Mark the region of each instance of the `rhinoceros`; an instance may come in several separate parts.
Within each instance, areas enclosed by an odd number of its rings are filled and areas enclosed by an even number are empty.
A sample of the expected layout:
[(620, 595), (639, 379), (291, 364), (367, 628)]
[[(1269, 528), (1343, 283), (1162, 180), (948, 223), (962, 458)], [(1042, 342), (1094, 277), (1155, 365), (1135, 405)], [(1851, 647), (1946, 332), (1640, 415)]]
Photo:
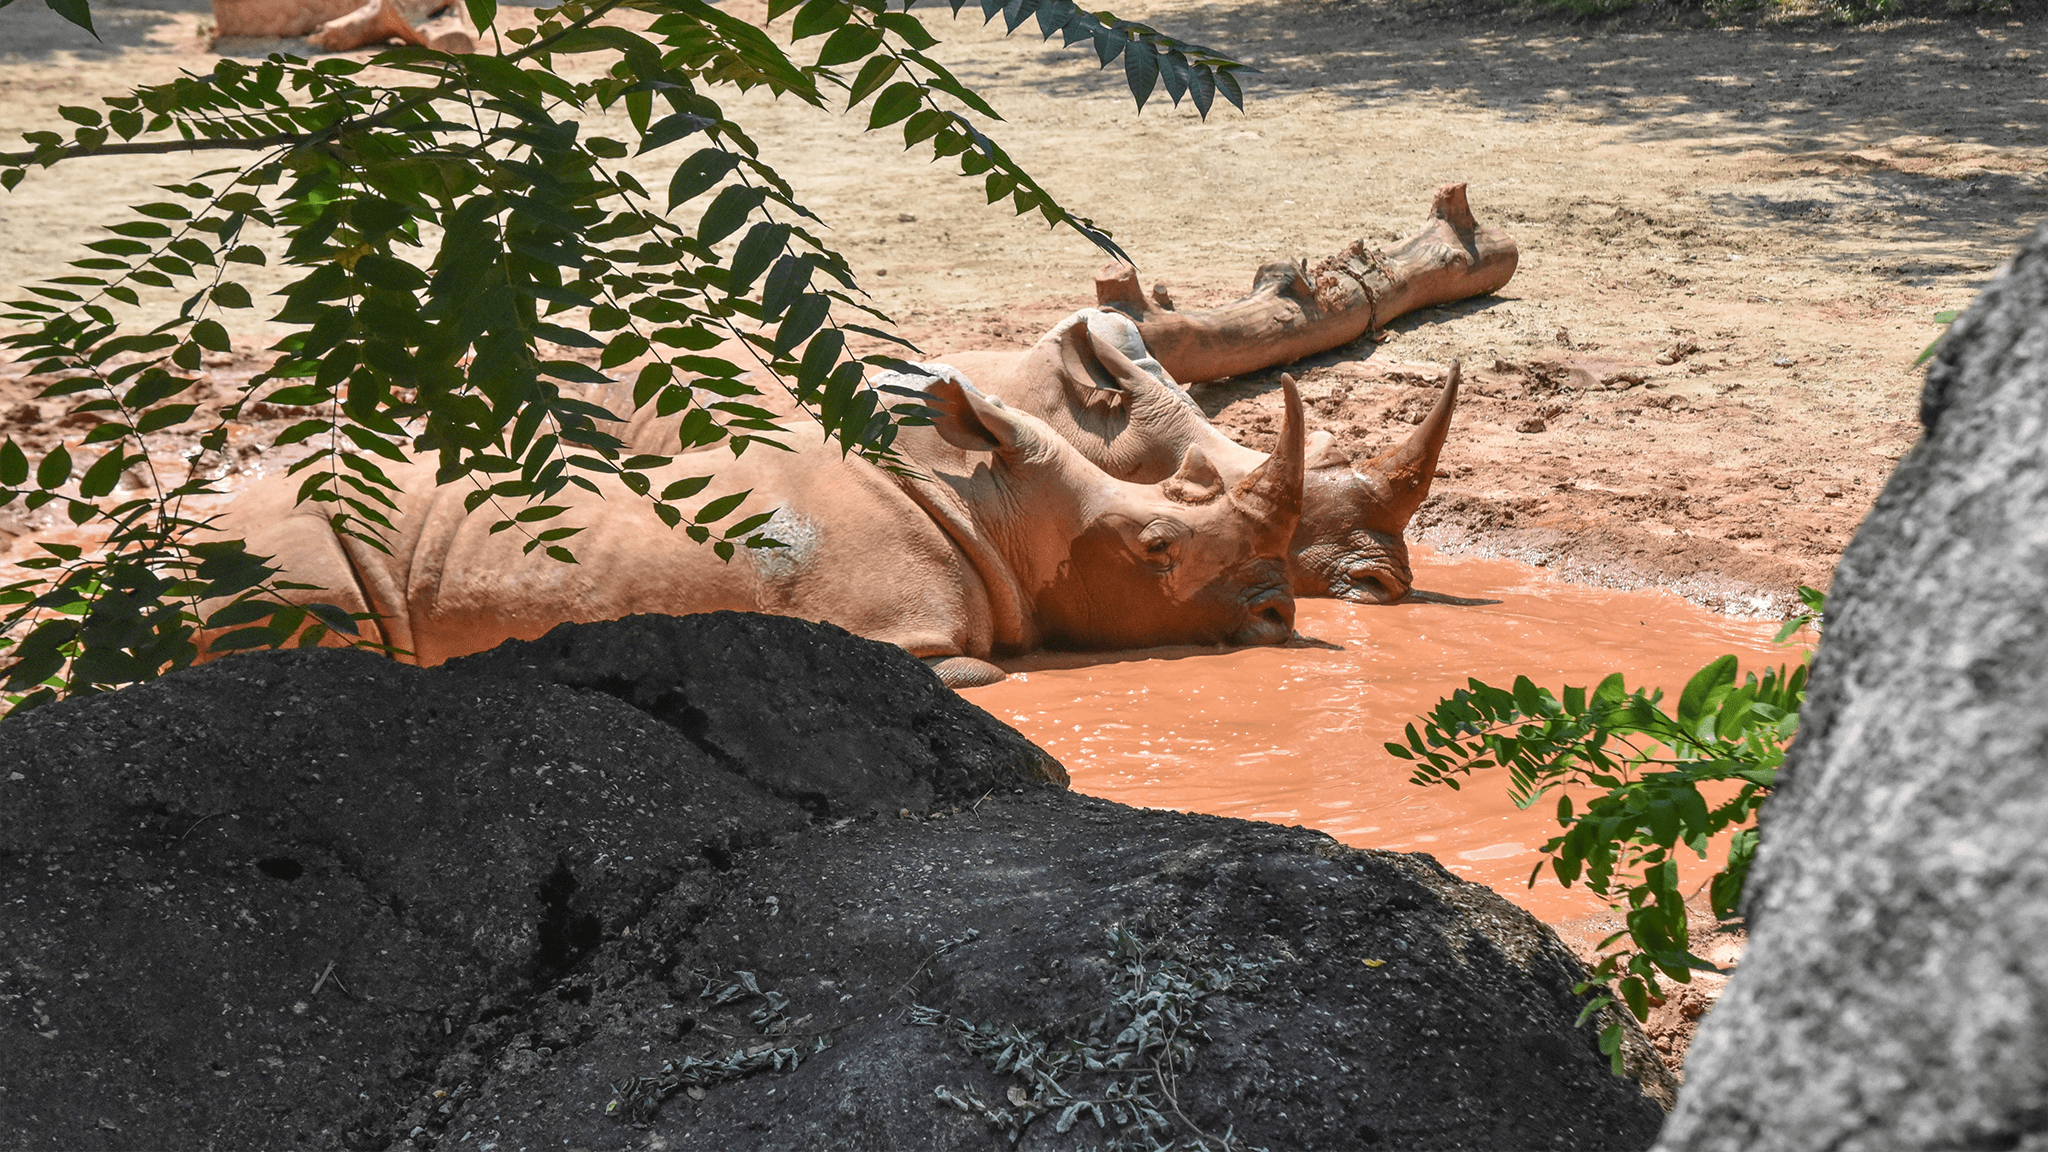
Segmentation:
[[(1083, 309), (1060, 323), (1029, 350), (951, 353), (942, 362), (966, 375), (978, 388), (1042, 419), (1104, 471), (1133, 483), (1154, 483), (1174, 474), (1187, 453), (1198, 450), (1229, 480), (1241, 479), (1266, 464), (1266, 455), (1238, 444), (1219, 431), (1147, 351), (1136, 325), (1122, 313)], [(1320, 430), (1308, 441), (1302, 513), (1290, 549), (1291, 588), (1297, 597), (1333, 597), (1364, 602), (1391, 602), (1406, 596), (1413, 584), (1403, 532), (1427, 495), (1456, 401), (1461, 374), (1453, 364), (1448, 382), (1429, 413), (1403, 443), (1355, 468), (1335, 444), (1334, 437)]]
[[(981, 394), (956, 373), (941, 371), (924, 385), (933, 425), (904, 428), (895, 443), (906, 470), (884, 470), (825, 441), (811, 424), (791, 427), (794, 453), (761, 451), (721, 463), (706, 497), (751, 489), (747, 509), (778, 509), (763, 530), (786, 546), (743, 552), (729, 564), (662, 524), (648, 502), (615, 482), (600, 482), (602, 498), (567, 490), (564, 522), (581, 526), (574, 565), (523, 552), (519, 533), (489, 531), (508, 511), (490, 506), (466, 514), (463, 482), (435, 487), (431, 467), (418, 463), (395, 471), (403, 492), (384, 551), (333, 531), (315, 506), (295, 507), (297, 478), (277, 477), (253, 486), (231, 507), (219, 529), (273, 560), (283, 580), (317, 586), (292, 598), (376, 615), (365, 636), (427, 666), (560, 625), (651, 613), (751, 610), (828, 621), (919, 655), (954, 687), (991, 683), (1004, 675), (989, 659), (1042, 647), (1098, 649), (1283, 642), (1294, 635), (1286, 556), (1300, 508), (1305, 445), (1300, 401), (1290, 385), (1282, 444), (1269, 462), (1228, 478), (1202, 449), (1189, 450), (1172, 473), (1149, 485), (1118, 480), (1094, 466), (1041, 420)], [(649, 474), (655, 489), (702, 470), (703, 457), (690, 453)]]

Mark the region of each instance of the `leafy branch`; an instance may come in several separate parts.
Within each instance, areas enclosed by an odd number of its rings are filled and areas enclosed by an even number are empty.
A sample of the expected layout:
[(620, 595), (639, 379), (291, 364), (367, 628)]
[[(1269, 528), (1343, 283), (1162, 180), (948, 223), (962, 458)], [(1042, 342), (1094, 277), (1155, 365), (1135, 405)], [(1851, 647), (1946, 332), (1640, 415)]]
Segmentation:
[[(1559, 696), (1520, 676), (1508, 690), (1471, 680), (1385, 749), (1414, 765), (1412, 783), (1460, 788), (1460, 779), (1484, 768), (1506, 767), (1513, 801), (1526, 809), (1556, 791), (1556, 819), (1563, 831), (1541, 846), (1548, 859), (1529, 876), (1532, 887), (1546, 864), (1565, 887), (1580, 882), (1622, 912), (1625, 928), (1600, 943), (1601, 958), (1577, 992), (1602, 992), (1586, 1004), (1581, 1024), (1619, 997), (1640, 1020), (1661, 997), (1660, 977), (1685, 984), (1693, 971), (1715, 967), (1693, 953), (1678, 866), (1682, 850), (1706, 860), (1711, 837), (1732, 832), (1725, 863), (1707, 884), (1715, 916), (1734, 917), (1758, 842), (1754, 813), (1770, 792), (1797, 724), (1806, 689), (1807, 663), (1739, 676), (1736, 656), (1725, 655), (1698, 671), (1682, 690), (1675, 710), (1664, 709), (1662, 691), (1628, 690), (1620, 673), (1609, 676), (1591, 691), (1567, 686)], [(1786, 623), (1780, 641), (1816, 619), (1823, 606), (1820, 592), (1801, 588), (1805, 612)], [(1621, 1071), (1621, 1024), (1602, 1030), (1601, 1046)], [(1573, 792), (1595, 794), (1580, 806)]]
[[(274, 443), (297, 451), (298, 498), (342, 537), (384, 549), (401, 493), (429, 466), (432, 483), (466, 483), (465, 510), (495, 509), (492, 530), (520, 533), (526, 549), (574, 562), (564, 492), (610, 477), (651, 502), (663, 521), (729, 559), (739, 548), (773, 546), (744, 492), (690, 506), (711, 479), (668, 467), (681, 454), (722, 444), (736, 453), (774, 440), (783, 406), (763, 400), (765, 379), (845, 446), (886, 464), (897, 426), (922, 418), (916, 398), (862, 385), (866, 368), (903, 366), (891, 353), (853, 354), (856, 336), (903, 349), (806, 206), (713, 93), (762, 87), (827, 111), (840, 91), (850, 109), (872, 98), (866, 131), (902, 124), (906, 145), (951, 158), (1020, 214), (1033, 211), (1124, 257), (1103, 229), (1065, 209), (969, 117), (1001, 118), (927, 52), (937, 42), (918, 19), (879, 0), (775, 0), (770, 18), (792, 13), (795, 39), (824, 38), (815, 62), (800, 64), (763, 30), (700, 0), (571, 0), (500, 36), (514, 46), (503, 56), (398, 47), (370, 59), (234, 61), (58, 113), (70, 128), (24, 133), (29, 150), (0, 154), (0, 187), (81, 157), (204, 149), (244, 151), (246, 162), (162, 187), (169, 198), (139, 205), (67, 269), (0, 306), (0, 319), (19, 329), (0, 341), (50, 383), (40, 394), (100, 421), (83, 440), (99, 456), (77, 461), (63, 442), (34, 459), (11, 437), (0, 443), (0, 507), (61, 504), (73, 522), (106, 533), (102, 549), (45, 547), (29, 578), (0, 589), (0, 687), (25, 705), (147, 678), (196, 659), (202, 629), (211, 647), (343, 641), (356, 620), (275, 604), (275, 574), (256, 558), (227, 563), (222, 540), (189, 503), (216, 491), (196, 459), (181, 482), (158, 475), (150, 446), (170, 434), (192, 436), (207, 459), (227, 452), (230, 423), (254, 400), (306, 410)], [(1205, 111), (1213, 88), (1240, 103), (1231, 60), (1108, 15), (1020, 2), (1008, 10), (1094, 42), (1103, 62), (1123, 53), (1140, 104), (1155, 78)], [(271, 321), (289, 327), (273, 362), (206, 426), (197, 394), (203, 356), (226, 352), (255, 301), (232, 268), (281, 262), (294, 271)], [(622, 443), (600, 398), (630, 377), (632, 405), (674, 419), (674, 438), (653, 452)], [(659, 198), (616, 162), (688, 143)], [(146, 290), (186, 292), (170, 320), (136, 329)], [(585, 130), (586, 118), (622, 108), (628, 130), (616, 138)], [(654, 16), (644, 33), (602, 21), (621, 6)], [(479, 29), (493, 29), (495, 0), (468, 0)], [(572, 57), (595, 57), (578, 79), (557, 68)], [(124, 499), (115, 489), (139, 473), (143, 490)]]

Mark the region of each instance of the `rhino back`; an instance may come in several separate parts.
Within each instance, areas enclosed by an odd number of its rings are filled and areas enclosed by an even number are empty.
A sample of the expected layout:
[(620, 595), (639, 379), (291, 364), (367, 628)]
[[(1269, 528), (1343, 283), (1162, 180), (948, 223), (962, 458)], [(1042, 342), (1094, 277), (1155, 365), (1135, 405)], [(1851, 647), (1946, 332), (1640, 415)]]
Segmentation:
[[(684, 508), (741, 491), (752, 493), (733, 518), (774, 510), (776, 517), (759, 531), (785, 547), (741, 550), (729, 562), (660, 520), (650, 503), (611, 478), (598, 479), (599, 495), (572, 488), (556, 501), (568, 510), (546, 524), (581, 528), (564, 542), (577, 560), (569, 565), (531, 548), (524, 530), (490, 531), (509, 512), (489, 504), (467, 513), (452, 486), (432, 502), (404, 579), (404, 602), (418, 663), (431, 665), (512, 639), (534, 639), (563, 622), (590, 622), (646, 613), (677, 615), (724, 610), (753, 611), (831, 622), (861, 635), (898, 644), (918, 655), (987, 650), (986, 595), (956, 546), (880, 469), (821, 446), (796, 453), (756, 452), (736, 461), (721, 460), (716, 478)], [(706, 460), (685, 458), (649, 474), (655, 490), (708, 468)]]

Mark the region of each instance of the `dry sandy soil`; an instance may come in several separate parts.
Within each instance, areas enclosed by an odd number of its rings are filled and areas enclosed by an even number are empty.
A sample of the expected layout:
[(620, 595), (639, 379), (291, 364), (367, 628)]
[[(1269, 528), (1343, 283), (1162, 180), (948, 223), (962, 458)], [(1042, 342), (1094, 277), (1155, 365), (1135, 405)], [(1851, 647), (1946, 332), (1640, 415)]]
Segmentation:
[[(1966, 305), (2038, 212), (2048, 158), (2040, 83), (2048, 63), (2038, 23), (1915, 21), (1880, 28), (1694, 26), (1656, 18), (1590, 26), (1381, 2), (1188, 3), (1160, 0), (1124, 13), (1254, 62), (1248, 111), (1131, 106), (1118, 69), (1098, 73), (1082, 55), (934, 13), (946, 58), (1008, 117), (994, 135), (1059, 198), (1111, 228), (1151, 281), (1166, 279), (1184, 309), (1243, 293), (1257, 264), (1282, 255), (1324, 256), (1357, 236), (1378, 245), (1413, 231), (1437, 183), (1468, 181), (1475, 210), (1519, 239), (1522, 269), (1501, 294), (1403, 317), (1385, 334), (1298, 365), (1316, 419), (1360, 453), (1391, 443), (1422, 410), (1449, 360), (1463, 357), (1471, 380), (1422, 535), (1443, 546), (1502, 550), (1602, 584), (1665, 583), (1727, 611), (1772, 613), (1799, 582), (1825, 587), (1835, 558), (1915, 432), (1916, 353), (1939, 332), (1934, 312)], [(1100, 254), (1069, 233), (1049, 233), (982, 206), (978, 185), (791, 101), (735, 99), (772, 159), (828, 223), (876, 299), (927, 352), (1028, 342), (1070, 308), (1088, 303)], [(20, 3), (0, 14), (0, 139), (55, 122), (53, 107), (211, 64), (191, 0), (154, 0), (174, 10), (101, 9), (124, 48), (75, 53)], [(52, 273), (122, 207), (205, 163), (173, 157), (89, 162), (32, 178), (0, 202), (0, 288)], [(1279, 406), (1271, 373), (1196, 390), (1220, 424), (1258, 445)], [(0, 401), (19, 435), (32, 415), (17, 384)], [(649, 177), (676, 156), (643, 158)]]
[[(945, 58), (1009, 118), (992, 134), (1057, 197), (1109, 227), (1151, 281), (1166, 279), (1183, 309), (1238, 296), (1262, 261), (1390, 242), (1413, 231), (1438, 183), (1466, 181), (1479, 218), (1508, 229), (1521, 244), (1521, 270), (1500, 294), (1403, 317), (1386, 334), (1296, 365), (1316, 420), (1360, 454), (1391, 444), (1426, 407), (1452, 358), (1465, 360), (1469, 386), (1420, 535), (1439, 546), (1516, 554), (1591, 583), (1667, 585), (1727, 612), (1775, 614), (1801, 583), (1825, 587), (1838, 555), (1916, 431), (1917, 352), (1940, 332), (1933, 313), (1965, 306), (2039, 214), (2048, 162), (2042, 26), (2033, 22), (1910, 22), (1854, 30), (1823, 25), (1716, 28), (1646, 17), (1615, 25), (1513, 19), (1385, 0), (1200, 3), (1160, 0), (1120, 9), (1180, 37), (1228, 49), (1259, 66), (1244, 114), (1221, 107), (1206, 121), (1160, 100), (1134, 112), (1117, 70), (1098, 73), (1082, 56), (934, 14)], [(1099, 254), (1078, 238), (1018, 223), (981, 204), (980, 188), (834, 116), (750, 96), (733, 101), (775, 162), (825, 220), (877, 301), (927, 353), (1028, 343), (1070, 309), (1090, 303)], [(100, 8), (115, 49), (82, 51), (27, 1), (0, 12), (0, 139), (55, 123), (53, 108), (211, 64), (191, 0), (158, 0), (167, 10)], [(0, 291), (58, 271), (105, 220), (206, 163), (168, 158), (79, 163), (0, 197)], [(1195, 390), (1219, 424), (1263, 448), (1279, 412), (1274, 372)], [(42, 446), (83, 432), (0, 367), (0, 429)], [(1651, 1029), (1676, 1064), (1710, 988), (1677, 996)], [(265, 472), (274, 419), (237, 429), (230, 469)], [(222, 390), (248, 376), (252, 355), (210, 361)], [(641, 177), (655, 184), (678, 152), (644, 159)], [(1564, 929), (1581, 949), (1605, 933), (1590, 923)], [(0, 548), (32, 524), (0, 519)]]

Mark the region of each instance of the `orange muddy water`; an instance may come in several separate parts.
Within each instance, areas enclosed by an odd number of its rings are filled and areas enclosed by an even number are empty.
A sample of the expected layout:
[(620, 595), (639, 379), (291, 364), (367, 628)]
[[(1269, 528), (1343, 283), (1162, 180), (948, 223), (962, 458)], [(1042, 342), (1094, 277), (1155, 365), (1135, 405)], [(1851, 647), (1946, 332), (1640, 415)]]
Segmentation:
[(1609, 590), (1562, 582), (1525, 563), (1441, 555), (1417, 548), (1415, 585), (1426, 592), (1486, 603), (1362, 606), (1329, 600), (1298, 601), (1297, 631), (1337, 646), (1137, 655), (1093, 663), (1041, 656), (1011, 663), (1008, 681), (968, 692), (968, 698), (1024, 732), (1067, 766), (1076, 790), (1129, 804), (1307, 825), (1354, 846), (1427, 852), (1463, 878), (1487, 884), (1546, 921), (1557, 922), (1605, 907), (1581, 888), (1564, 889), (1546, 873), (1533, 890), (1526, 884), (1542, 843), (1556, 831), (1554, 800), (1520, 810), (1508, 799), (1505, 772), (1483, 769), (1459, 791), (1410, 784), (1408, 765), (1385, 752), (1383, 744), (1470, 677), (1506, 687), (1520, 673), (1555, 691), (1563, 683), (1590, 686), (1611, 671), (1623, 671), (1630, 686), (1661, 686), (1674, 699), (1691, 673), (1721, 654), (1735, 652), (1746, 671), (1798, 659), (1801, 648), (1771, 645), (1776, 623), (1731, 620), (1665, 592)]

